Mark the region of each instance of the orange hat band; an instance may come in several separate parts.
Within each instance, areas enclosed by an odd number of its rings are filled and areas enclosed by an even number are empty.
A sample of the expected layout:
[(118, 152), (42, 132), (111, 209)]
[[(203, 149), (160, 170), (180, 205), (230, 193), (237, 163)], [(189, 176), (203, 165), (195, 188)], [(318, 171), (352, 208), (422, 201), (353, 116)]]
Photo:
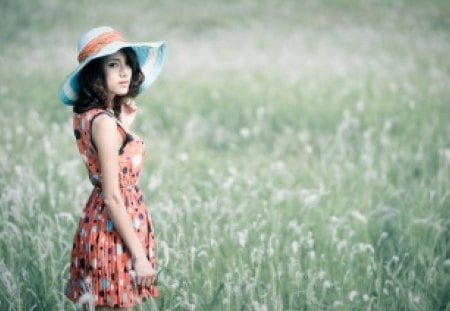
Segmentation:
[(106, 45), (111, 43), (115, 41), (124, 41), (123, 37), (120, 32), (115, 31), (110, 32), (104, 33), (94, 38), (85, 45), (81, 51), (78, 56), (78, 59), (79, 63), (83, 62), (87, 57), (96, 53)]

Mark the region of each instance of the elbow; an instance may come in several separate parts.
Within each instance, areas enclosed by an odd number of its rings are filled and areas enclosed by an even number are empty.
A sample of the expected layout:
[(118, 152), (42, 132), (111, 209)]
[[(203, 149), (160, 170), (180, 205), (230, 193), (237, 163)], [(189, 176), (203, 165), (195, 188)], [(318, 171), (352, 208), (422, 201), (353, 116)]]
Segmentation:
[(104, 202), (106, 206), (109, 210), (113, 209), (118, 206), (120, 205), (121, 199), (120, 194), (116, 193), (109, 193), (111, 194), (106, 193), (105, 195), (104, 193)]

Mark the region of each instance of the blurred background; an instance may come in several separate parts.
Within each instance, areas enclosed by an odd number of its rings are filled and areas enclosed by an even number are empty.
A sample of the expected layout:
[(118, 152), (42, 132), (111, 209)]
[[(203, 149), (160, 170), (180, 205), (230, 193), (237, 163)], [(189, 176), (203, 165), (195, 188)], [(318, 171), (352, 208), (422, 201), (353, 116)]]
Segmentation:
[(0, 310), (75, 310), (63, 295), (73, 234), (91, 187), (72, 136), (71, 109), (58, 102), (57, 91), (65, 76), (77, 65), (76, 43), (83, 33), (95, 26), (108, 25), (121, 31), (131, 41), (166, 41), (168, 50), (165, 69), (151, 89), (137, 98), (140, 111), (134, 129), (146, 140), (147, 160), (140, 182), (156, 227), (160, 273), (160, 297), (136, 309), (147, 310), (450, 310), (450, 173), (450, 53), (450, 3), (446, 1), (323, 0), (179, 1), (112, 1), (0, 0), (0, 125)]

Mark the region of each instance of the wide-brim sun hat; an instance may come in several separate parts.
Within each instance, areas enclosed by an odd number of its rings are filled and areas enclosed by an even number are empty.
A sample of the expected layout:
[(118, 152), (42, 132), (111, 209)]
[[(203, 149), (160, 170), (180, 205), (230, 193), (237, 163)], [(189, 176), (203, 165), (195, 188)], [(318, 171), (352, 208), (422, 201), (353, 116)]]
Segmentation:
[(166, 54), (166, 45), (164, 41), (154, 42), (142, 42), (132, 43), (125, 40), (121, 33), (108, 26), (102, 26), (90, 30), (84, 35), (80, 39), (77, 44), (79, 65), (68, 75), (59, 89), (58, 94), (59, 99), (66, 105), (74, 105), (79, 95), (79, 88), (78, 77), (80, 72), (88, 63), (94, 59), (110, 55), (115, 53), (121, 49), (128, 47), (134, 50), (136, 54), (139, 66), (145, 77), (137, 93), (139, 93), (145, 90), (153, 83), (160, 73), (163, 66)]

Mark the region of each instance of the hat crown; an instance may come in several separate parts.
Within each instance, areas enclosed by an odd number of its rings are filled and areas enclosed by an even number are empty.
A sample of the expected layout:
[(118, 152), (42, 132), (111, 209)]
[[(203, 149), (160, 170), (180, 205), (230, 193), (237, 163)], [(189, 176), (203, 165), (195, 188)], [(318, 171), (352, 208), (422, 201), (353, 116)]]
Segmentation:
[(85, 61), (90, 57), (95, 55), (107, 46), (115, 42), (120, 41), (124, 42), (125, 40), (121, 33), (111, 28), (106, 26), (102, 26), (93, 29), (88, 32), (79, 40), (78, 45), (78, 49), (79, 53), (78, 56), (78, 60), (80, 63)]
[(82, 36), (79, 40), (77, 44), (77, 49), (79, 53), (83, 50), (88, 43), (97, 37), (103, 34), (115, 31), (114, 29), (108, 26), (99, 26), (101, 27), (97, 27), (90, 30)]

